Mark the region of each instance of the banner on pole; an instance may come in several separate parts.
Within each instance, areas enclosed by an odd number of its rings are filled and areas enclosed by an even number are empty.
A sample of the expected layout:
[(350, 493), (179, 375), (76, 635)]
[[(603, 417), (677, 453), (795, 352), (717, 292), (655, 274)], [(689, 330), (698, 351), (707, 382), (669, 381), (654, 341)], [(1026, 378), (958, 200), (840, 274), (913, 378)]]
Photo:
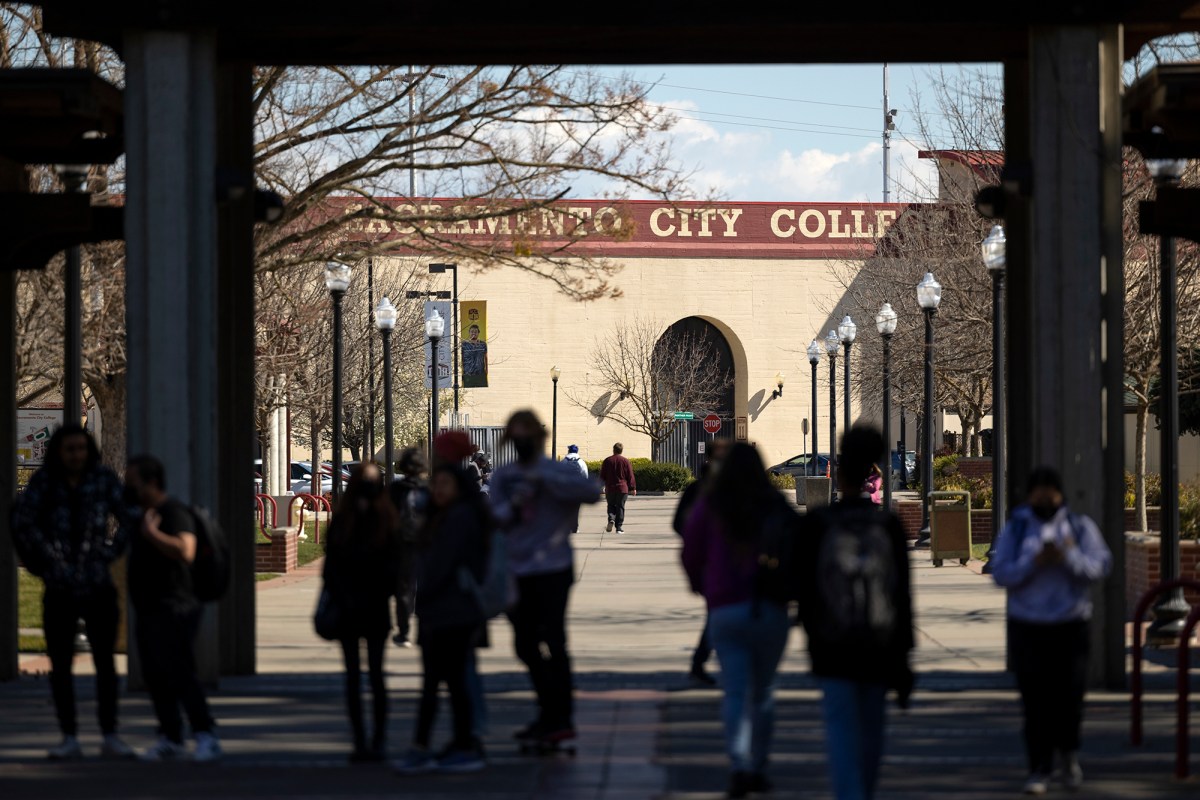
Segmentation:
[(467, 388), (484, 388), (488, 386), (487, 302), (485, 301), (460, 301), (461, 346), (462, 368), (462, 387)]
[[(447, 301), (426, 301), (424, 305), (424, 319), (428, 319), (436, 309), (445, 322), (444, 333), (439, 342), (437, 360), (438, 389), (452, 389), (452, 352), (451, 303)], [(427, 337), (424, 344), (425, 364), (425, 388), (433, 389), (433, 355), (430, 341)]]

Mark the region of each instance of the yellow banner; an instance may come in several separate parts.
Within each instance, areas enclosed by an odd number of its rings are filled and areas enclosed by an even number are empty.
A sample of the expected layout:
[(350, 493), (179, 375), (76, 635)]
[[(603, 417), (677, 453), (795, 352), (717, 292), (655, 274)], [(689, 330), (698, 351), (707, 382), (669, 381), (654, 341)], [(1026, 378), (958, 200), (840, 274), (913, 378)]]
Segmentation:
[(462, 387), (467, 388), (483, 388), (488, 386), (487, 305), (487, 301), (461, 301), (459, 310), (461, 327)]

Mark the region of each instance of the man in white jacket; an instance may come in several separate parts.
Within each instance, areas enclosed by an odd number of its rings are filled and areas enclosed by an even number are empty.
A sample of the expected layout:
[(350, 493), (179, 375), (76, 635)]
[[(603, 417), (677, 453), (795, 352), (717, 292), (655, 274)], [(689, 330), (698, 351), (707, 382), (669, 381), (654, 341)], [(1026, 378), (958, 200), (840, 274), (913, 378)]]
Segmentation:
[[(576, 444), (569, 445), (567, 454), (563, 460), (571, 463), (579, 469), (583, 477), (590, 478), (590, 474), (586, 462), (579, 456), (579, 449)], [(578, 533), (578, 519), (577, 517), (572, 533)]]

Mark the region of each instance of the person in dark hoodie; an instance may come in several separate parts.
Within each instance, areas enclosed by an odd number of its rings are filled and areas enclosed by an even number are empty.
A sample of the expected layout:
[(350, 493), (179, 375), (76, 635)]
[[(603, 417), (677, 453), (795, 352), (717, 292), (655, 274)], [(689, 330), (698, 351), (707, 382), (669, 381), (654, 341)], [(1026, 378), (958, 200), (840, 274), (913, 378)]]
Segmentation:
[[(100, 755), (109, 758), (133, 758), (135, 752), (117, 736), (117, 679), (113, 657), (119, 617), (117, 594), (108, 567), (121, 556), (139, 520), (139, 509), (124, 496), (122, 483), (113, 471), (103, 464), (94, 440), (82, 426), (70, 423), (56, 430), (48, 444), (45, 464), (34, 473), (24, 491), (16, 498), (11, 517), (14, 546), (27, 570), (44, 581), (43, 624), (51, 666), (50, 685), (63, 740), (47, 754), (51, 760), (76, 760), (84, 755), (78, 739), (72, 666), (78, 620), (84, 620), (95, 666), (99, 722), (104, 737)], [(109, 529), (110, 516), (117, 524)]]
[[(398, 588), (400, 565), (399, 515), (384, 490), (382, 473), (376, 464), (367, 463), (355, 467), (329, 528), (323, 572), (324, 581), (337, 608), (342, 629), (339, 634), (345, 665), (345, 696), (353, 739), (351, 763), (383, 761), (387, 726), (388, 702), (383, 663), (386, 641), (391, 628), (389, 601)], [(364, 639), (367, 645), (367, 664), (373, 699), (373, 734), (368, 743), (365, 731), (361, 693), (360, 643)]]
[[(487, 564), (491, 514), (474, 475), (459, 465), (469, 453), (455, 450), (458, 440), (469, 443), (464, 434), (452, 432), (441, 435), (435, 443), (437, 462), (430, 480), (430, 508), (419, 544), (416, 586), (416, 607), (423, 671), (423, 681), (412, 748), (395, 767), (400, 774), (410, 775), (436, 771), (454, 773), (477, 771), (485, 766), (482, 748), (473, 731), (472, 699), (467, 686), (469, 656), (485, 619), (470, 581), (478, 585), (483, 579)], [(429, 749), (438, 705), (438, 690), (444, 683), (449, 692), (453, 721), (453, 739), (438, 757)]]
[(875, 505), (862, 487), (886, 449), (881, 435), (875, 429), (857, 425), (843, 436), (838, 465), (839, 502), (805, 517), (798, 563), (799, 612), (807, 633), (812, 671), (822, 692), (829, 768), (836, 800), (864, 800), (875, 795), (883, 748), (886, 693), (895, 688), (901, 708), (906, 708), (913, 681), (908, 657), (914, 644), (907, 545), (899, 518)]

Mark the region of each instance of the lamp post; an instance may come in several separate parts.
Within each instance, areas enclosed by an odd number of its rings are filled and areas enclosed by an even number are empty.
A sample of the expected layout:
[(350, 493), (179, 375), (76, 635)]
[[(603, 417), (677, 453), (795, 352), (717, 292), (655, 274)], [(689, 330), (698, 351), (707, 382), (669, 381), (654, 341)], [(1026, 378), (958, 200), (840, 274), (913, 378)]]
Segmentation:
[(931, 272), (927, 272), (917, 287), (917, 299), (925, 318), (924, 389), (924, 403), (922, 483), (922, 510), (922, 525), (916, 546), (928, 546), (930, 539), (930, 506), (929, 495), (933, 489), (933, 449), (934, 445), (933, 374), (934, 341), (933, 318), (940, 303), (942, 286), (936, 280)]
[[(1179, 530), (1180, 526), (1178, 493), (1179, 475), (1179, 429), (1176, 285), (1176, 244), (1173, 237), (1164, 234), (1160, 239), (1160, 359), (1159, 404), (1161, 465), (1160, 542), (1160, 579), (1166, 581), (1179, 578)], [(1160, 596), (1153, 608), (1153, 620), (1147, 632), (1148, 641), (1161, 644), (1176, 642), (1182, 633), (1184, 621), (1191, 610), (1180, 587)], [(1148, 159), (1146, 163), (1157, 190), (1177, 185), (1187, 164), (1186, 160), (1164, 159)]]
[(807, 353), (811, 367), (811, 391), (812, 395), (811, 406), (812, 451), (807, 466), (811, 467), (811, 472), (815, 477), (817, 456), (819, 451), (818, 434), (818, 422), (819, 418), (818, 409), (817, 366), (821, 357), (822, 349), (820, 343), (814, 339), (807, 348)]
[(993, 568), (992, 562), (995, 544), (1006, 521), (1006, 438), (1005, 378), (1006, 372), (1003, 323), (1004, 319), (1004, 291), (1006, 260), (1006, 237), (1004, 227), (995, 224), (981, 246), (983, 261), (993, 278), (993, 391), (992, 408), (993, 428), (992, 443), (993, 488), (992, 511), (992, 535), (983, 572), (990, 575)]
[(883, 340), (883, 368), (882, 381), (883, 423), (882, 428), (883, 438), (887, 446), (883, 473), (884, 485), (884, 508), (890, 511), (892, 494), (891, 421), (891, 340), (897, 325), (897, 315), (889, 303), (885, 302), (876, 316), (876, 327)]
[[(66, 249), (64, 279), (64, 374), (63, 421), (68, 424), (80, 424), (82, 419), (82, 370), (81, 317), (82, 313), (81, 258), (79, 245), (73, 245)], [(56, 170), (63, 184), (64, 194), (75, 194), (85, 185), (89, 169), (86, 165), (59, 165)]]
[(438, 400), (439, 378), (438, 347), (444, 332), (445, 321), (435, 307), (426, 321), (425, 329), (431, 348), (431, 402), (431, 429), (429, 447), (429, 461), (432, 466), (434, 460), (433, 440), (438, 436), (439, 420)]
[(441, 263), (431, 263), (428, 270), (432, 274), (443, 274), (448, 271), (453, 272), (451, 303), (452, 362), (452, 386), (453, 390), (455, 421), (458, 425), (460, 387), (459, 368), (459, 347), (458, 338), (460, 330), (459, 317), (458, 281), (457, 264)]
[(832, 485), (831, 490), (831, 497), (837, 497), (837, 441), (836, 434), (837, 430), (836, 375), (836, 361), (840, 344), (840, 339), (836, 330), (831, 329), (825, 340), (825, 344), (830, 364), (830, 442), (829, 471)]
[(851, 392), (850, 355), (851, 345), (855, 342), (857, 326), (847, 313), (838, 327), (838, 334), (844, 349), (843, 374), (843, 431), (848, 431), (851, 426), (851, 402), (850, 398)]
[(341, 467), (342, 463), (342, 430), (343, 418), (342, 395), (342, 300), (349, 287), (352, 275), (352, 269), (348, 264), (338, 261), (331, 261), (326, 264), (325, 284), (332, 298), (333, 310), (333, 385), (332, 408), (332, 491), (334, 502), (339, 500), (342, 487)]
[(383, 379), (385, 430), (384, 443), (386, 484), (390, 485), (394, 479), (393, 412), (391, 347), (390, 337), (397, 318), (397, 310), (385, 295), (375, 310), (375, 321), (382, 338), (383, 362)]
[(557, 366), (553, 366), (550, 371), (550, 374), (553, 385), (552, 426), (552, 459), (557, 462), (557, 445), (556, 441), (557, 433), (557, 388), (561, 372)]
[[(375, 440), (375, 424), (376, 416), (375, 393), (376, 386), (374, 354), (374, 339), (368, 336), (368, 363), (367, 375), (368, 381), (366, 426), (365, 430), (367, 445), (364, 455), (364, 461), (373, 461), (376, 453)], [(367, 262), (368, 290), (367, 306), (369, 314), (375, 309), (374, 292), (374, 270), (373, 257), (368, 256)]]

